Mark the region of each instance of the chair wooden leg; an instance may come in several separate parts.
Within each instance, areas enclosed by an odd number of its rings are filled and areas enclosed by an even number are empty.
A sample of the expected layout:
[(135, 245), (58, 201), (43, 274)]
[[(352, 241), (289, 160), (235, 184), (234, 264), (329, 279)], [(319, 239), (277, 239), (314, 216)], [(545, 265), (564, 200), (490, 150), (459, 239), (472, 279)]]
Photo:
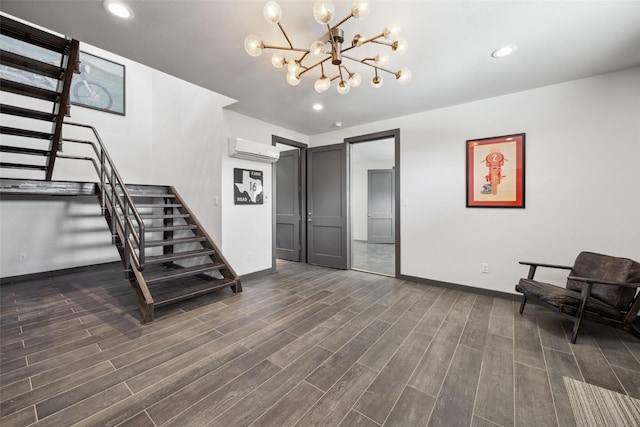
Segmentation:
[(527, 301), (527, 300), (526, 296), (523, 296), (519, 311), (520, 314), (522, 314)]
[(587, 282), (582, 283), (581, 296), (581, 302), (577, 313), (577, 317), (574, 322), (574, 326), (571, 341), (572, 344), (575, 344), (577, 337), (578, 332), (587, 304), (591, 291), (593, 283)]
[(573, 334), (572, 332), (571, 343), (574, 344), (575, 344), (580, 326), (581, 324), (582, 317), (580, 316), (574, 321)]

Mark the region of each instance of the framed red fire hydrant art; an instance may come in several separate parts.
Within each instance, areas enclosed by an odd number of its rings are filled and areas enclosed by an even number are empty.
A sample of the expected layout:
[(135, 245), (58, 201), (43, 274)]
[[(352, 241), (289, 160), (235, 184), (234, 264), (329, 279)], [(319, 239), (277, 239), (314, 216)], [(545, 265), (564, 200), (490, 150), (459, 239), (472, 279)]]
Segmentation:
[(525, 133), (470, 140), (466, 140), (466, 168), (467, 188), (466, 207), (496, 207), (525, 208), (524, 173)]

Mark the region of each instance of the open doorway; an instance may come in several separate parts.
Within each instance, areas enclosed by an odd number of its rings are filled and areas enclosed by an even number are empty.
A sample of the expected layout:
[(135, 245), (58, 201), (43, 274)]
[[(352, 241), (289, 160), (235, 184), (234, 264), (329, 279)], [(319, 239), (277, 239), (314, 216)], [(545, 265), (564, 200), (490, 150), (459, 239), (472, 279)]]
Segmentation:
[(396, 134), (389, 135), (385, 133), (375, 135), (355, 141), (351, 139), (350, 150), (350, 222), (351, 238), (350, 242), (351, 254), (351, 269), (392, 276), (397, 275), (398, 242), (396, 182)]
[(273, 183), (274, 192), (273, 199), (273, 215), (274, 219), (273, 228), (273, 268), (275, 271), (275, 259), (281, 259), (298, 262), (306, 262), (306, 234), (305, 225), (306, 193), (305, 189), (306, 171), (306, 144), (279, 137), (273, 135), (272, 142), (280, 151), (280, 158), (274, 166)]

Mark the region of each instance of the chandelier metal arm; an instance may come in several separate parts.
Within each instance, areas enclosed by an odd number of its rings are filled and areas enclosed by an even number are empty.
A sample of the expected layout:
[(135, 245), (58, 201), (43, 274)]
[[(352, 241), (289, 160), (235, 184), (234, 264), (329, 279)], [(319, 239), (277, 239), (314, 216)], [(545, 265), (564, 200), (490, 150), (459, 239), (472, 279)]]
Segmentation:
[(327, 28), (329, 40), (330, 43), (332, 48), (332, 51), (334, 51), (337, 49), (336, 44), (336, 40), (335, 40), (332, 32), (332, 28), (327, 24)]
[(382, 37), (384, 37), (384, 33), (380, 33), (379, 35), (374, 36), (359, 43), (359, 46), (361, 46), (365, 44), (370, 42), (374, 42), (378, 39)]
[(279, 21), (277, 24), (282, 33), (287, 41), (289, 45), (292, 50), (294, 49), (292, 44), (289, 38), (284, 29), (280, 23)]
[(376, 60), (373, 58), (365, 58), (361, 60), (360, 60), (344, 55), (343, 58), (349, 59), (349, 60), (363, 64), (373, 68), (377, 70), (385, 71), (386, 72), (397, 76), (398, 73), (384, 68), (380, 67), (377, 65), (370, 64), (364, 61), (372, 61)]
[(394, 44), (397, 44), (397, 42), (390, 43), (377, 40), (378, 36), (376, 39), (371, 39), (370, 42), (386, 46), (393, 48)]
[(309, 53), (310, 51), (309, 49), (305, 49), (290, 47), (277, 46), (271, 45), (267, 45), (263, 44), (262, 47), (264, 49), (287, 50), (285, 51), (295, 51)]
[[(309, 67), (305, 67), (306, 69), (299, 73), (300, 76), (306, 72), (320, 65), (321, 67), (322, 65), (322, 64), (330, 59), (331, 59), (331, 55), (323, 60)], [(324, 74), (324, 70), (322, 67), (323, 72)]]
[[(353, 13), (350, 13), (350, 14), (332, 27), (329, 28), (329, 34), (333, 28), (334, 29), (338, 27), (347, 21), (351, 18), (354, 17)], [(328, 27), (329, 27), (328, 23), (327, 26)]]

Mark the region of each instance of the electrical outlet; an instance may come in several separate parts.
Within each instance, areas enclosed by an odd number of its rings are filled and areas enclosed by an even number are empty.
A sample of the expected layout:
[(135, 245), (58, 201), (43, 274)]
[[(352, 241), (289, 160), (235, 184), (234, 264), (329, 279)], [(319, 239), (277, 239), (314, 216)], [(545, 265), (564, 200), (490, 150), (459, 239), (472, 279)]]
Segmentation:
[(22, 262), (26, 262), (28, 257), (27, 258), (27, 254), (23, 252), (22, 252), (20, 253), (19, 254), (19, 261)]
[(484, 273), (488, 274), (489, 272), (489, 264), (487, 263), (481, 263), (481, 272)]

